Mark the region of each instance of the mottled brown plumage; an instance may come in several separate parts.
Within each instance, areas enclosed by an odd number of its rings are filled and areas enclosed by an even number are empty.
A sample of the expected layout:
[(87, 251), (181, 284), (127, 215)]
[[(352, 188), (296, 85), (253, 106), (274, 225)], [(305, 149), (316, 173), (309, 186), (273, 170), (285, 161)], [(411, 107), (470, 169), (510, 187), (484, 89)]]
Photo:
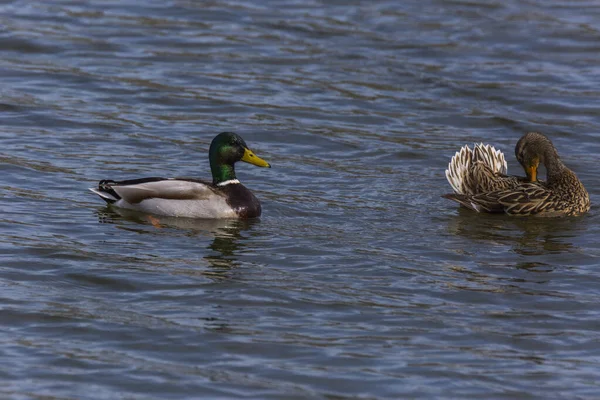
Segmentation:
[[(456, 193), (443, 196), (477, 212), (503, 212), (510, 215), (519, 216), (533, 215), (546, 217), (579, 215), (588, 211), (590, 207), (589, 195), (575, 174), (563, 164), (552, 142), (544, 135), (533, 131), (523, 136), (516, 145), (515, 155), (527, 174), (527, 178), (506, 176), (502, 171), (494, 167), (494, 163), (472, 157), (469, 163), (458, 165), (462, 160), (457, 159), (458, 153), (452, 160), (446, 174)], [(547, 182), (537, 181), (537, 170), (540, 162), (547, 168)], [(495, 152), (497, 157), (494, 161), (504, 157)]]

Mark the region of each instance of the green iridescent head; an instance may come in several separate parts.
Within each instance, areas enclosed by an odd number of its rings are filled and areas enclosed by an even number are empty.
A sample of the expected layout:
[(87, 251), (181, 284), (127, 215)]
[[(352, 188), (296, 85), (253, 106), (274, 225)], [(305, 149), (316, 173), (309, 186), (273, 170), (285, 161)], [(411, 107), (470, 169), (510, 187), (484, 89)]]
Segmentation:
[(230, 180), (236, 179), (234, 164), (238, 161), (243, 161), (257, 166), (270, 168), (270, 164), (254, 154), (247, 146), (244, 140), (238, 135), (232, 132), (222, 132), (215, 137), (212, 142), (209, 151), (209, 158), (213, 180), (213, 184), (218, 184)]

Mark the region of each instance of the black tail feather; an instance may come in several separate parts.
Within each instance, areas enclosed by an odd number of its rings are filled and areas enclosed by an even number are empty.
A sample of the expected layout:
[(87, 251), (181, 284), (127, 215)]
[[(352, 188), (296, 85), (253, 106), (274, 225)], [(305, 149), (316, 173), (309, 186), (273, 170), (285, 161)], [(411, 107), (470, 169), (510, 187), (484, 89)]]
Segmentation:
[(112, 187), (114, 185), (118, 183), (112, 180), (101, 180), (98, 185), (98, 189), (103, 192), (110, 194), (115, 199), (111, 199), (106, 197), (102, 197), (107, 203), (112, 204), (119, 200), (121, 198)]

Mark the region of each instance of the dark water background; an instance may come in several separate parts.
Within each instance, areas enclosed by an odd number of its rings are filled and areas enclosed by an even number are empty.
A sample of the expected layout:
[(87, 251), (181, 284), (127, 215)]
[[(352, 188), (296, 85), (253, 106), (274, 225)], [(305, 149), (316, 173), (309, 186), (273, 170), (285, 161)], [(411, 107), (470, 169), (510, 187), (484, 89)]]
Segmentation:
[[(593, 1), (514, 0), (396, 1), (43, 1), (3, 1), (0, 6), (0, 120), (2, 181), (0, 191), (0, 397), (10, 399), (164, 399), (168, 398), (331, 399), (463, 398), (499, 399), (600, 398), (600, 231), (598, 227), (600, 126), (600, 5)], [(464, 144), (484, 141), (504, 150), (512, 173), (520, 172), (512, 152), (517, 139), (529, 129), (549, 134), (565, 161), (587, 185), (594, 206), (588, 216), (547, 221), (475, 215), (439, 197), (450, 190), (443, 173), (451, 155)], [(210, 177), (206, 153), (213, 135), (226, 129), (239, 132), (258, 155), (273, 163), (271, 171), (240, 164), (237, 176), (263, 200), (263, 218), (251, 222), (165, 220), (158, 229), (144, 216), (119, 215), (86, 190), (102, 178), (122, 179), (156, 175)]]

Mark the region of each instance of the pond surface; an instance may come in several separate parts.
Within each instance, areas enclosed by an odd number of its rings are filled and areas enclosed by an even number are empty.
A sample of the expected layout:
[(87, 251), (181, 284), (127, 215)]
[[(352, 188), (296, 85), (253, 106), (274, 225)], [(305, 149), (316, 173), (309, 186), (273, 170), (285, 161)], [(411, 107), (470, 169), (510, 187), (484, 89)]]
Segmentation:
[[(375, 399), (430, 398), (532, 399), (600, 397), (600, 233), (597, 206), (600, 202), (600, 5), (591, 1), (278, 1), (43, 1), (4, 1), (0, 7), (0, 122), (2, 183), (0, 190), (0, 397), (10, 399)], [(565, 163), (577, 173), (591, 194), (592, 210), (584, 217), (546, 220), (474, 214), (439, 196), (451, 190), (443, 174), (450, 158), (462, 145), (485, 141), (506, 152), (510, 173), (522, 174), (513, 154), (518, 137), (532, 129), (552, 138)], [(263, 217), (252, 221), (211, 221), (163, 219), (156, 225), (146, 215), (118, 213), (86, 189), (101, 180), (159, 176), (210, 177), (207, 153), (211, 139), (221, 131), (237, 131), (272, 170), (238, 164), (237, 175), (262, 201)]]

